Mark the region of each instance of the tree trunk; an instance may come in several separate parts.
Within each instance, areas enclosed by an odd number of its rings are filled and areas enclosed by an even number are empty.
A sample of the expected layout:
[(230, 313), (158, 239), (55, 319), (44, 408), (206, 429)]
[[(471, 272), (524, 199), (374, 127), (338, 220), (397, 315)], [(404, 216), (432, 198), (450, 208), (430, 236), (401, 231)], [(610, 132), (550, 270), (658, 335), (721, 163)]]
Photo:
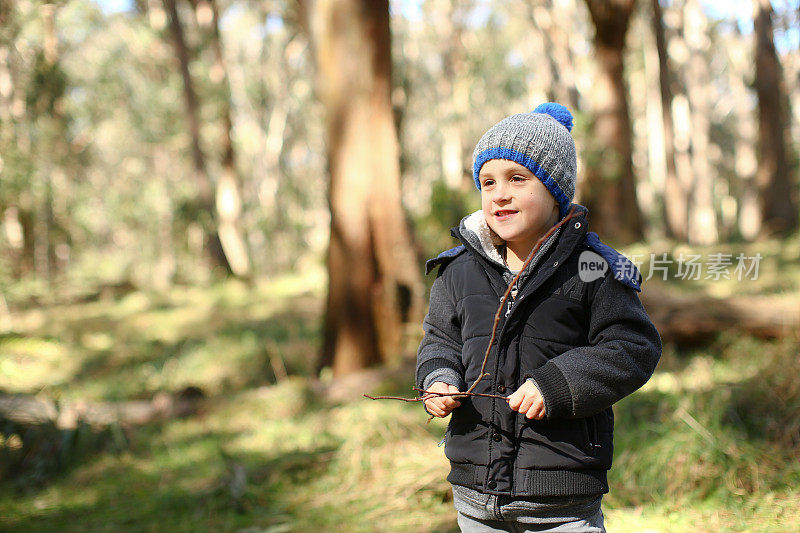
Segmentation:
[(200, 143), (200, 122), (198, 109), (199, 105), (189, 70), (189, 55), (178, 13), (175, 0), (163, 0), (168, 15), (171, 34), (183, 81), (184, 97), (191, 140), (192, 159), (195, 173), (195, 178), (198, 188), (198, 200), (200, 212), (200, 224), (203, 229), (207, 252), (212, 267), (223, 267), (227, 272), (231, 273), (231, 268), (225, 255), (216, 226), (217, 222), (215, 214), (214, 195), (214, 189), (207, 171), (206, 160)]
[(464, 53), (463, 36), (465, 29), (464, 15), (463, 11), (469, 7), (460, 2), (456, 1), (443, 4), (443, 10), (437, 13), (442, 17), (437, 29), (443, 43), (443, 74), (437, 81), (440, 115), (438, 123), (441, 134), (441, 154), (442, 174), (447, 187), (454, 190), (471, 186), (472, 181), (465, 169), (463, 138), (464, 119), (468, 112), (469, 102), (469, 91), (464, 73)]
[(711, 99), (712, 86), (707, 63), (710, 45), (706, 18), (696, 0), (687, 0), (684, 7), (686, 14), (684, 28), (686, 42), (690, 52), (686, 80), (687, 93), (691, 104), (691, 156), (694, 179), (689, 204), (689, 226), (688, 237), (690, 244), (709, 245), (719, 241), (719, 233), (714, 199), (715, 174), (709, 162)]
[(641, 299), (644, 306), (664, 341), (679, 344), (690, 344), (707, 341), (724, 331), (738, 331), (764, 338), (779, 338), (796, 335), (800, 322), (800, 310), (793, 295), (770, 295), (766, 296), (746, 295), (738, 295), (727, 298), (715, 298), (696, 293), (684, 295), (664, 289), (656, 285), (651, 285), (642, 294)]
[(38, 217), (34, 221), (34, 255), (37, 273), (49, 283), (53, 282), (58, 270), (55, 248), (58, 231), (54, 208), (54, 180), (64, 177), (63, 166), (68, 155), (68, 148), (64, 139), (67, 131), (64, 110), (64, 93), (67, 87), (63, 81), (64, 74), (59, 64), (58, 36), (56, 26), (56, 15), (57, 5), (48, 3), (40, 7), (43, 35), (43, 66), (37, 66), (39, 73), (53, 81), (48, 87), (39, 89), (33, 116), (39, 131), (43, 132), (42, 139), (34, 151), (38, 160), (38, 171), (42, 178), (44, 194), (38, 212)]
[(671, 113), (673, 128), (673, 145), (675, 149), (675, 162), (678, 184), (683, 194), (680, 200), (685, 204), (686, 216), (684, 220), (686, 225), (686, 239), (689, 239), (689, 206), (695, 185), (695, 179), (692, 158), (692, 111), (686, 87), (689, 83), (685, 81), (687, 75), (690, 52), (685, 36), (685, 18), (684, 2), (674, 1), (669, 8), (674, 13), (675, 27), (670, 29), (675, 33), (668, 42), (668, 53), (674, 67), (674, 73), (677, 81), (671, 86), (672, 100)]
[[(550, 20), (550, 10), (540, 2), (526, 2), (531, 29), (525, 33), (526, 42), (521, 45), (530, 52), (530, 61), (534, 58), (541, 59), (542, 63), (536, 70), (536, 76), (532, 76), (527, 89), (528, 107), (533, 110), (539, 103), (549, 101), (557, 101), (554, 92), (554, 88), (558, 79), (558, 75), (553, 69), (555, 59), (548, 47), (547, 30), (549, 29), (542, 19)], [(569, 107), (566, 101), (559, 102)]]
[[(579, 109), (578, 94), (575, 84), (575, 76), (571, 51), (569, 30), (572, 19), (575, 15), (574, 1), (570, 0), (561, 3), (558, 7), (554, 6), (552, 0), (547, 0), (543, 2), (527, 2), (529, 17), (533, 26), (537, 31), (537, 55), (546, 59), (549, 68), (538, 71), (542, 76), (549, 79), (549, 83), (545, 82), (548, 89), (548, 100), (561, 103), (574, 111)], [(533, 107), (540, 102), (530, 102)]]
[(798, 201), (794, 176), (788, 161), (786, 138), (786, 119), (790, 114), (786, 106), (781, 67), (773, 41), (772, 8), (769, 0), (754, 0), (754, 16), (756, 39), (756, 72), (755, 83), (759, 105), (759, 160), (757, 174), (762, 216), (762, 233), (787, 235), (798, 226)]
[[(224, 56), (219, 27), (219, 12), (215, 0), (208, 0), (207, 5), (211, 12), (211, 33), (215, 62), (212, 72), (217, 72), (222, 97), (221, 112), (223, 126), (220, 141), (222, 148), (222, 174), (216, 188), (216, 206), (219, 219), (219, 233), (221, 244), (233, 273), (240, 277), (247, 277), (250, 273), (250, 260), (245, 238), (241, 225), (242, 198), (240, 181), (237, 173), (235, 152), (231, 136), (232, 126), (231, 95), (228, 72)], [(206, 3), (200, 2), (197, 9)]]
[(750, 53), (753, 36), (745, 36), (737, 32), (725, 47), (727, 51), (728, 68), (727, 77), (732, 97), (732, 112), (735, 121), (734, 168), (736, 178), (735, 187), (738, 204), (737, 215), (738, 232), (745, 239), (749, 241), (755, 240), (760, 232), (761, 224), (758, 189), (756, 183), (756, 173), (758, 162), (756, 147), (757, 143), (757, 132), (756, 115), (749, 104), (753, 91), (746, 81), (753, 78), (754, 68)]
[(630, 18), (635, 4), (635, 0), (586, 0), (596, 31), (594, 40), (599, 72), (593, 96), (594, 120), (594, 138), (598, 143), (589, 159), (581, 196), (591, 215), (593, 228), (615, 242), (629, 242), (643, 238), (642, 218), (637, 201), (632, 160), (632, 139), (627, 92), (625, 85), (623, 60), (626, 35)]
[(81, 422), (98, 429), (117, 424), (125, 426), (141, 426), (155, 421), (190, 416), (196, 413), (201, 406), (205, 393), (196, 387), (188, 387), (174, 394), (162, 392), (157, 394), (150, 400), (137, 400), (118, 402), (102, 402), (90, 403), (85, 401), (57, 402), (47, 398), (23, 394), (12, 395), (0, 394), (0, 423), (11, 423), (22, 428), (34, 428), (51, 424), (58, 429), (74, 429)]
[(326, 109), (330, 184), (331, 233), (328, 260), (329, 284), (321, 365), (332, 367), (334, 375), (343, 375), (394, 358), (401, 349), (403, 322), (420, 318), (422, 285), (400, 199), (399, 151), (390, 98), (391, 82), (391, 56), (388, 0), (316, 0), (307, 11), (315, 50), (319, 95)]
[[(30, 161), (38, 159), (32, 155), (29, 138), (25, 130), (26, 118), (26, 100), (16, 86), (18, 73), (18, 62), (15, 57), (15, 45), (20, 31), (15, 2), (8, 0), (0, 9), (0, 147), (14, 147), (16, 157)], [(29, 187), (10, 203), (2, 205), (2, 213), (5, 236), (11, 248), (10, 256), (12, 277), (20, 278), (33, 273), (35, 266), (34, 254), (35, 248), (34, 216), (35, 199)], [(12, 154), (2, 154), (7, 158)]]
[(641, 68), (632, 71), (628, 77), (630, 104), (633, 136), (632, 141), (634, 172), (639, 177), (636, 184), (640, 210), (645, 220), (660, 221), (653, 224), (647, 224), (643, 229), (646, 240), (663, 236), (662, 215), (659, 209), (663, 193), (666, 171), (660, 95), (658, 84), (658, 54), (648, 19), (643, 17), (638, 20), (633, 20), (629, 32), (632, 47), (640, 52), (635, 54), (641, 62)]
[(659, 77), (666, 171), (664, 187), (664, 206), (663, 213), (665, 222), (666, 234), (670, 237), (684, 241), (688, 236), (687, 192), (678, 178), (674, 139), (674, 128), (672, 114), (672, 106), (671, 75), (668, 62), (667, 45), (660, 0), (652, 0), (652, 22), (659, 62)]

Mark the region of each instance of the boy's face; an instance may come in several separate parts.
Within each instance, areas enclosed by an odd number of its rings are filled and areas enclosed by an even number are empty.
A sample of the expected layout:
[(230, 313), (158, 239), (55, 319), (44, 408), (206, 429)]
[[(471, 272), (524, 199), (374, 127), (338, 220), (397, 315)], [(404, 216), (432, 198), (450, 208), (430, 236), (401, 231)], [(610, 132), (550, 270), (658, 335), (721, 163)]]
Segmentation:
[(482, 209), (489, 227), (511, 246), (530, 247), (559, 220), (558, 204), (552, 195), (536, 176), (523, 166), (511, 161), (502, 159), (493, 159), (486, 162), (480, 170), (479, 179), (481, 186)]

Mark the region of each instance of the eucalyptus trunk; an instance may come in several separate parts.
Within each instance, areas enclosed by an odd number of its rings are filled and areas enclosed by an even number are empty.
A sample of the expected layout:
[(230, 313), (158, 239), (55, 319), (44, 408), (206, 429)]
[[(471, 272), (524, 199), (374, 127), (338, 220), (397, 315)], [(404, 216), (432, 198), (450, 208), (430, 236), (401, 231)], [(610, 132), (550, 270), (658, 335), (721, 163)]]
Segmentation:
[(642, 218), (636, 197), (636, 190), (632, 159), (632, 135), (629, 112), (628, 96), (624, 78), (624, 64), (625, 40), (631, 15), (635, 6), (635, 0), (586, 0), (595, 29), (594, 41), (598, 72), (593, 94), (593, 136), (596, 143), (589, 158), (581, 197), (584, 204), (589, 208), (593, 229), (617, 242), (629, 242), (643, 238)]
[(215, 0), (208, 0), (208, 6), (211, 12), (211, 42), (215, 60), (214, 71), (219, 73), (219, 83), (222, 95), (220, 112), (222, 121), (222, 128), (220, 139), (222, 150), (222, 172), (216, 188), (216, 207), (219, 220), (219, 238), (226, 257), (234, 274), (241, 277), (247, 277), (251, 274), (250, 260), (241, 221), (242, 207), (241, 185), (236, 166), (236, 156), (232, 138), (233, 125), (231, 103), (231, 92), (227, 66), (224, 55), (220, 31), (219, 10)]
[(327, 300), (321, 366), (332, 366), (334, 375), (338, 376), (391, 360), (401, 352), (404, 322), (420, 320), (421, 277), (401, 203), (398, 141), (391, 106), (391, 55), (388, 0), (318, 0), (306, 5), (315, 50), (319, 95), (326, 109), (331, 227), (328, 259), (329, 291)]
[(798, 226), (798, 210), (797, 187), (794, 174), (789, 164), (786, 137), (786, 120), (790, 115), (784, 91), (782, 69), (775, 49), (773, 37), (772, 8), (769, 0), (754, 0), (754, 11), (756, 42), (756, 68), (755, 85), (758, 97), (759, 133), (759, 158), (756, 176), (759, 190), (762, 220), (762, 232), (769, 234), (788, 234)]
[(687, 192), (678, 177), (676, 162), (675, 137), (672, 110), (673, 97), (671, 88), (672, 78), (668, 61), (666, 33), (664, 27), (662, 11), (659, 0), (652, 0), (652, 24), (658, 53), (659, 75), (659, 83), (664, 142), (665, 161), (666, 169), (664, 187), (664, 215), (666, 234), (671, 237), (681, 240), (686, 240), (688, 236), (688, 227)]
[(171, 35), (183, 82), (183, 93), (191, 142), (191, 152), (196, 184), (199, 213), (199, 223), (203, 230), (207, 253), (212, 267), (221, 267), (231, 273), (231, 268), (223, 250), (217, 228), (217, 218), (215, 213), (214, 194), (214, 188), (207, 169), (206, 158), (201, 145), (200, 132), (199, 103), (189, 69), (190, 58), (178, 12), (175, 0), (163, 0), (168, 15)]

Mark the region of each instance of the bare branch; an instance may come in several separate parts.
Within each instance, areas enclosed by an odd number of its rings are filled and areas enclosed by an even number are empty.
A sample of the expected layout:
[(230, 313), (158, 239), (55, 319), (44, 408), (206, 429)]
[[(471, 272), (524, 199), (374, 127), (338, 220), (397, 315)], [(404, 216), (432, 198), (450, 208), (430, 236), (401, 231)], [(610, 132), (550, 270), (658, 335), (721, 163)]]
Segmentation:
[(364, 397), (374, 400), (398, 400), (408, 402), (417, 402), (426, 400), (432, 397), (447, 397), (460, 398), (470, 396), (493, 398), (508, 401), (508, 397), (499, 395), (479, 393), (466, 392), (444, 393), (429, 391), (414, 387), (413, 390), (417, 391), (423, 394), (422, 396), (410, 398), (391, 396), (374, 396), (363, 394)]
[(537, 242), (519, 271), (509, 284), (501, 300), (496, 313), (490, 339), (484, 355), (479, 376), (465, 392), (443, 393), (423, 390), (415, 387), (414, 389), (424, 395), (413, 398), (409, 398), (390, 396), (371, 396), (366, 394), (362, 396), (374, 400), (398, 400), (408, 402), (416, 402), (423, 401), (432, 397), (447, 397), (460, 398), (472, 396), (493, 398), (508, 401), (507, 397), (498, 395), (478, 393), (473, 392), (478, 383), (485, 377), (490, 376), (485, 371), (492, 345), (494, 344), (501, 315), (512, 290), (522, 274), (530, 264), (532, 260), (542, 245), (555, 231), (569, 220), (578, 216), (573, 205), (568, 213), (559, 223), (555, 225), (543, 236)]
[(471, 393), (482, 379), (488, 375), (485, 370), (491, 348), (495, 340), (500, 318), (509, 296), (513, 288), (544, 242), (560, 227), (572, 218), (576, 217), (575, 208), (573, 205), (569, 212), (559, 223), (555, 225), (542, 237), (537, 242), (517, 274), (509, 284), (501, 300), (495, 316), (494, 322), (490, 339), (483, 360), (480, 373), (478, 377), (469, 388), (467, 392)]

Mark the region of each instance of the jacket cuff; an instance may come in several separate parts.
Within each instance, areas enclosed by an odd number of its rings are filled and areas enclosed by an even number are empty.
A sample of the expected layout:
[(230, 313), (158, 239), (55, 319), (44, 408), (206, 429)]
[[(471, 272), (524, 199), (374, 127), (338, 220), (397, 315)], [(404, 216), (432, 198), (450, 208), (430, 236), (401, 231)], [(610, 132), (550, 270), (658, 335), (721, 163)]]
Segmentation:
[(560, 369), (553, 362), (549, 362), (544, 365), (530, 372), (526, 377), (534, 380), (544, 400), (547, 419), (551, 419), (568, 418), (572, 416), (573, 412), (572, 398), (568, 383)]
[(464, 381), (459, 374), (459, 373), (450, 368), (443, 368), (432, 371), (423, 381), (423, 385), (421, 388), (428, 390), (433, 383), (437, 381), (443, 382), (456, 387), (460, 391), (464, 391), (466, 388)]
[(447, 359), (441, 358), (433, 358), (426, 361), (419, 366), (417, 370), (417, 387), (424, 388), (424, 384), (428, 375), (433, 371), (446, 368), (453, 370), (456, 374), (460, 376), (462, 371), (456, 364)]

